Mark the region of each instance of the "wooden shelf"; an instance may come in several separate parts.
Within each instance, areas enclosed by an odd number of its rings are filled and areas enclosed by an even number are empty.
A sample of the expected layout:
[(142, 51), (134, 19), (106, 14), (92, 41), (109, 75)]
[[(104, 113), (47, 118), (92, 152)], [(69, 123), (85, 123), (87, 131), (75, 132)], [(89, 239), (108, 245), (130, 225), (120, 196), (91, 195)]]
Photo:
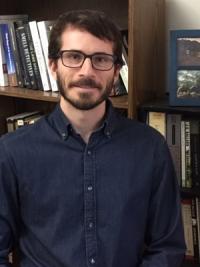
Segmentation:
[[(50, 92), (46, 91), (46, 92), (38, 90), (33, 90), (24, 88), (14, 87), (0, 87), (0, 95), (5, 96), (20, 98), (36, 100), (44, 101), (49, 102), (58, 102), (59, 100), (59, 93), (55, 92)], [(127, 109), (128, 107), (128, 96), (126, 95), (122, 95), (124, 96), (116, 96), (110, 97), (110, 99), (113, 104), (116, 108)]]
[(55, 92), (50, 92), (46, 91), (46, 92), (38, 90), (33, 90), (24, 88), (14, 87), (0, 87), (0, 95), (2, 95), (12, 97), (28, 99), (45, 101), (52, 102), (58, 102), (59, 98), (59, 93)]

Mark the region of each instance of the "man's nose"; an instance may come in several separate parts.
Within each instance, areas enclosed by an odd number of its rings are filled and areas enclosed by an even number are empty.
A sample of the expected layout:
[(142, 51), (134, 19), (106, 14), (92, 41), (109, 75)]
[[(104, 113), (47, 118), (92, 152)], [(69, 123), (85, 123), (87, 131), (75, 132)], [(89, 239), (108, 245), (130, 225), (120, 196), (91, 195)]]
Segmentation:
[(81, 67), (80, 71), (82, 74), (86, 74), (94, 72), (94, 69), (92, 63), (91, 58), (85, 58), (85, 59)]

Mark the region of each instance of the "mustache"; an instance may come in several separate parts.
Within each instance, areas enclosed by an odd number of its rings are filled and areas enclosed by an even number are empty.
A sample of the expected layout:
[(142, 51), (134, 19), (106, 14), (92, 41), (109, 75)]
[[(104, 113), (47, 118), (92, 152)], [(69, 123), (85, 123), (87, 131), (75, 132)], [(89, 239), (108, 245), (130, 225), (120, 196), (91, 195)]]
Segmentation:
[(101, 85), (92, 79), (90, 78), (81, 78), (83, 79), (78, 79), (80, 80), (70, 82), (68, 86), (69, 88), (72, 87), (84, 87), (84, 86), (88, 87), (101, 89), (102, 88)]

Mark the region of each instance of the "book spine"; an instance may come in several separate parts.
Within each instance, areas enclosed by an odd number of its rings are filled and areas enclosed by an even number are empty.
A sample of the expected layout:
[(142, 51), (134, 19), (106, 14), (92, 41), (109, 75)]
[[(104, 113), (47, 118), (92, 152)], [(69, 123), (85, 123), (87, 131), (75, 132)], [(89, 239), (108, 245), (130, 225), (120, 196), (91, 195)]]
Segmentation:
[(27, 37), (25, 31), (24, 26), (19, 26), (21, 27), (18, 27), (19, 36), (21, 40), (22, 47), (24, 55), (26, 69), (29, 76), (30, 84), (32, 89), (37, 89), (37, 85), (35, 75), (34, 77), (34, 72), (31, 59), (29, 48)]
[(181, 184), (181, 115), (179, 114), (167, 114), (167, 131), (166, 138), (169, 149), (171, 153), (172, 158), (174, 163), (176, 174), (179, 184), (180, 186)]
[(200, 128), (200, 123), (198, 120), (194, 120), (192, 121), (191, 122), (191, 137), (190, 135), (191, 143), (191, 163), (192, 177), (192, 181), (193, 187), (200, 188)]
[(47, 69), (50, 82), (52, 91), (58, 91), (58, 87), (56, 82), (52, 76), (48, 65), (48, 42), (49, 44), (48, 37), (48, 31), (50, 31), (51, 30), (47, 28), (49, 27), (45, 24), (45, 21), (41, 21), (37, 23), (40, 37), (41, 42), (42, 46), (42, 48)]
[(183, 119), (181, 122), (181, 187), (184, 188), (186, 187), (186, 175), (185, 158), (185, 122)]
[(124, 56), (124, 54), (122, 54), (122, 58), (124, 62), (124, 65), (121, 67), (120, 72), (120, 76), (123, 82), (127, 92), (128, 94), (128, 66), (126, 60)]
[(41, 78), (39, 69), (37, 60), (34, 47), (33, 42), (31, 35), (30, 28), (29, 29), (29, 24), (27, 23), (25, 23), (24, 26), (28, 42), (29, 46), (30, 54), (33, 67), (35, 78), (36, 78), (37, 86), (38, 89), (43, 90), (43, 87)]
[(166, 138), (166, 113), (164, 112), (157, 112), (149, 111), (148, 114), (148, 124), (152, 127), (154, 128), (158, 131)]
[(22, 65), (21, 63), (22, 68), (24, 83), (24, 87), (32, 89), (31, 88), (31, 83), (27, 68), (26, 67), (26, 63), (24, 51), (22, 42), (19, 30), (17, 27), (15, 30), (17, 39), (17, 43), (19, 52), (20, 53), (21, 61)]
[(32, 37), (38, 63), (41, 77), (43, 86), (43, 90), (46, 91), (52, 90), (51, 89), (49, 82), (48, 75), (47, 71), (43, 54), (40, 40), (37, 26), (36, 21), (32, 21), (30, 22), (29, 23), (30, 29)]
[(184, 230), (184, 233), (186, 245), (186, 259), (191, 260), (195, 259), (194, 258), (194, 246), (193, 239), (192, 224), (191, 207), (191, 199), (182, 199), (181, 202), (182, 214)]
[(194, 259), (195, 261), (199, 261), (199, 245), (198, 234), (197, 217), (197, 211), (196, 202), (195, 198), (192, 198), (191, 208), (192, 224), (193, 241), (194, 251)]
[(4, 48), (3, 47), (2, 41), (1, 30), (0, 32), (0, 86), (8, 86), (8, 77), (7, 66), (5, 58)]
[(196, 207), (197, 221), (197, 231), (198, 235), (199, 247), (199, 258), (200, 256), (200, 197), (196, 197), (195, 199), (196, 203)]
[(190, 121), (185, 121), (185, 161), (186, 177), (186, 185), (185, 183), (186, 188), (191, 188), (192, 186), (191, 169), (191, 153), (190, 136)]
[(18, 86), (17, 76), (16, 73), (15, 62), (13, 52), (12, 50), (10, 38), (8, 26), (7, 24), (0, 24), (2, 36), (3, 45), (4, 49), (7, 66), (8, 73), (8, 77), (9, 85), (12, 86)]
[(15, 60), (16, 72), (17, 76), (18, 84), (19, 87), (23, 87), (24, 86), (23, 79), (21, 64), (21, 62), (17, 45), (17, 43), (15, 31), (14, 24), (13, 22), (9, 22), (8, 25), (11, 38), (11, 42), (12, 48), (14, 55)]

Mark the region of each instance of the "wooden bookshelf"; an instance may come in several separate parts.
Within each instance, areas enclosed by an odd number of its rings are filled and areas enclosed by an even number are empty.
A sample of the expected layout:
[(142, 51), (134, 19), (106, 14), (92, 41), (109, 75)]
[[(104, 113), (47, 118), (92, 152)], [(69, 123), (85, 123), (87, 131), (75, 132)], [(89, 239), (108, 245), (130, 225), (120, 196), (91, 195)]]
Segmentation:
[[(0, 96), (5, 96), (18, 98), (36, 100), (49, 102), (53, 102), (57, 103), (59, 100), (59, 93), (55, 92), (47, 91), (46, 92), (38, 90), (33, 90), (24, 88), (14, 87), (1, 87), (0, 85)], [(110, 97), (111, 102), (113, 103), (114, 107), (122, 109), (127, 109), (128, 105), (128, 96), (126, 95), (122, 95), (124, 96), (116, 96)]]
[[(108, 1), (88, 0), (82, 1), (76, 0), (67, 2), (63, 0), (56, 1), (52, 0), (29, 1), (23, 0), (9, 0), (1, 2), (0, 15), (13, 14), (28, 14), (31, 20), (43, 20), (56, 19), (59, 14), (72, 9), (77, 9), (86, 8), (103, 10), (118, 24), (119, 28), (124, 29), (128, 28), (129, 34), (129, 49), (128, 53), (129, 75), (129, 91), (128, 96), (124, 96), (115, 98), (110, 98), (114, 106), (127, 109), (129, 118), (137, 118), (137, 107), (146, 101), (164, 94), (165, 88), (165, 69), (164, 71), (165, 61), (165, 4), (164, 0), (112, 0)], [(20, 88), (0, 88), (0, 98), (5, 99), (2, 101), (12, 101), (4, 96), (9, 96), (13, 98), (13, 105), (18, 111), (18, 100), (14, 101), (20, 98), (27, 101), (31, 100), (47, 102), (57, 102), (59, 98), (55, 93), (27, 90)], [(6, 114), (4, 105), (4, 111), (0, 106), (0, 112)]]

